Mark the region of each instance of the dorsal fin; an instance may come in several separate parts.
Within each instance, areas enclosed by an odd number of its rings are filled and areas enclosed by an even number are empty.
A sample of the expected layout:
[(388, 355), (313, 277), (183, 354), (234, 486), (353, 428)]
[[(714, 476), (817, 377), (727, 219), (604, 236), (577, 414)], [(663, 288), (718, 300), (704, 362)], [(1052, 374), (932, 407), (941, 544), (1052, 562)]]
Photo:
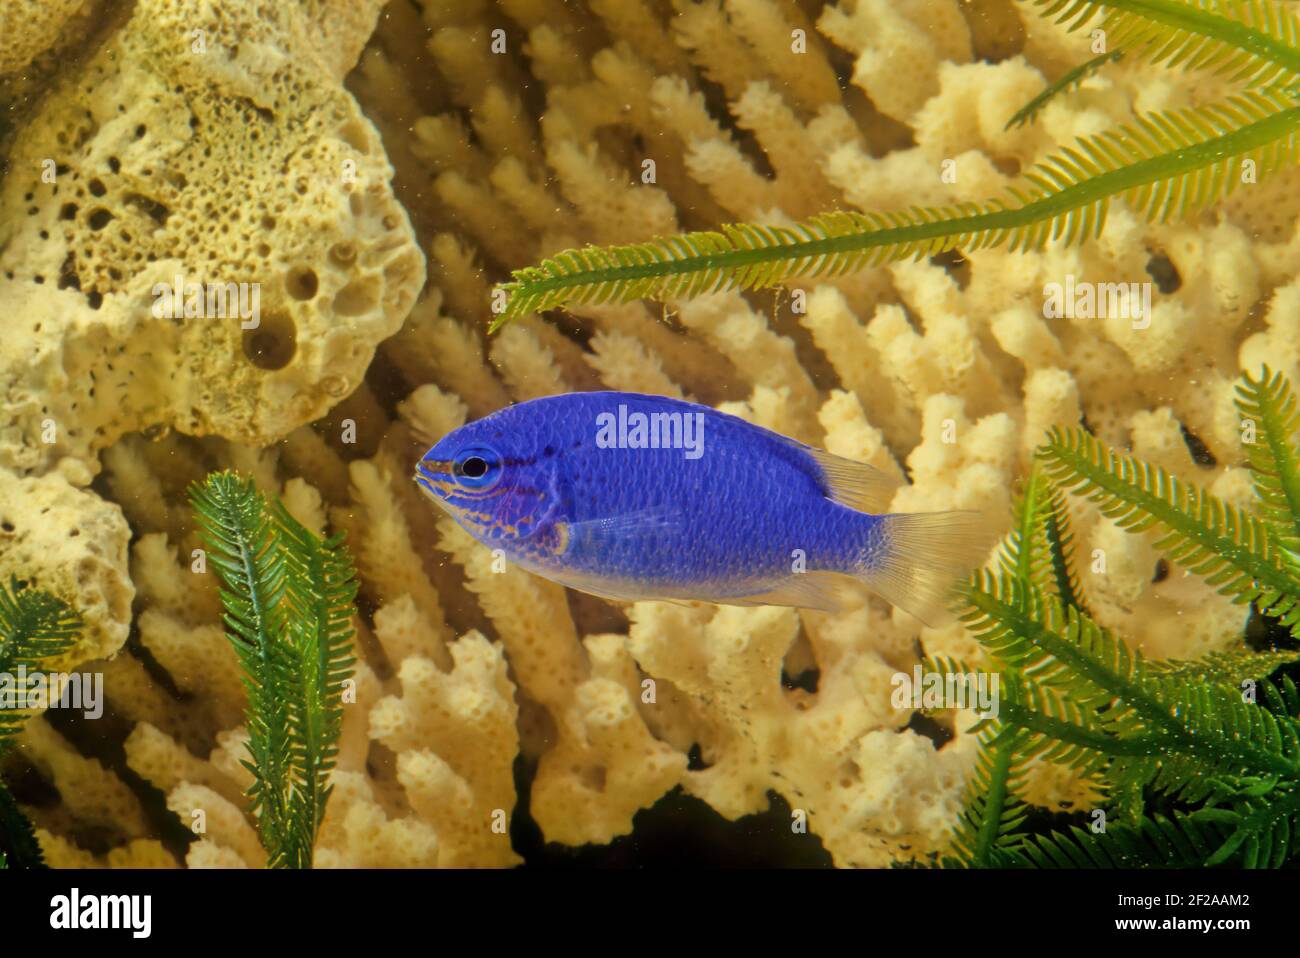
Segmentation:
[(810, 446), (803, 446), (820, 467), (828, 488), (829, 498), (849, 508), (877, 515), (886, 513), (896, 491), (904, 485), (902, 481), (872, 466), (844, 458)]

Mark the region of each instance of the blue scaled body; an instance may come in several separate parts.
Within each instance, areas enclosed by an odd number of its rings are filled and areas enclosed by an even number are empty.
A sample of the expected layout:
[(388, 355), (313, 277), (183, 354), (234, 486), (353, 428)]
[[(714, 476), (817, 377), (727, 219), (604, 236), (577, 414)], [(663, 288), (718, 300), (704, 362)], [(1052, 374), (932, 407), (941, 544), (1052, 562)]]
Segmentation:
[(614, 599), (694, 599), (733, 604), (774, 604), (833, 610), (842, 608), (854, 579), (923, 618), (934, 617), (953, 578), (977, 562), (983, 544), (969, 514), (883, 515), (897, 483), (871, 467), (839, 458), (704, 406), (657, 396), (615, 392), (589, 392), (546, 397), (512, 406), (455, 430), (432, 447), (418, 463), (415, 480), (475, 538), (526, 569), (576, 589)]

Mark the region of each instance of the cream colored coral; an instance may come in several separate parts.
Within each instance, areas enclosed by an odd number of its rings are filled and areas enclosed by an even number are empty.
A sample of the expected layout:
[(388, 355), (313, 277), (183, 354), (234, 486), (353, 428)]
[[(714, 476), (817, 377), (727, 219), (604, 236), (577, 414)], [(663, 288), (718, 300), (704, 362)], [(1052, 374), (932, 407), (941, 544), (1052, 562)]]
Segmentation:
[(733, 362), (742, 376), (757, 386), (785, 390), (789, 404), (788, 419), (794, 423), (794, 432), (800, 439), (812, 434), (817, 394), (810, 377), (798, 363), (793, 341), (772, 331), (768, 323), (735, 294), (719, 294), (695, 299), (681, 305), (680, 312), (682, 322), (710, 342)]
[(360, 535), (353, 537), (353, 551), (364, 576), (378, 585), (378, 598), (382, 603), (409, 595), (416, 603), (439, 640), (427, 650), (441, 665), (449, 662), (443, 643), (449, 636), (444, 613), (436, 590), (423, 574), (420, 560), (415, 551), (407, 521), (395, 505), (387, 487), (392, 478), (369, 462), (360, 461), (352, 464), (354, 498), (367, 514)]
[(265, 864), (266, 857), (254, 828), (245, 818), (239, 806), (205, 786), (188, 783), (182, 783), (171, 790), (167, 798), (167, 807), (197, 834), (204, 837), (202, 841), (191, 846), (191, 853), (197, 857), (186, 861), (193, 867), (204, 862), (226, 868), (226, 862), (213, 857), (204, 846), (204, 842), (209, 842), (235, 853), (245, 867), (260, 867)]
[(823, 14), (818, 27), (840, 45), (853, 49), (859, 55), (854, 67), (854, 82), (866, 89), (882, 112), (901, 120), (911, 117), (938, 89), (934, 68), (941, 59), (954, 58), (964, 60), (970, 57), (969, 37), (955, 0), (908, 0), (902, 3), (890, 3), (885, 0), (860, 0), (856, 4), (831, 6)]
[(339, 772), (332, 777), (334, 790), (318, 842), (317, 867), (431, 867), (438, 862), (439, 844), (436, 833), (431, 826), (415, 818), (390, 818), (382, 806), (374, 798), (364, 774)]
[[(969, 745), (951, 746), (938, 753), (924, 739), (892, 731), (907, 722), (907, 714), (891, 707), (891, 676), (911, 658), (903, 637), (882, 614), (865, 605), (834, 616), (809, 614), (814, 654), (824, 676), (811, 702), (782, 691), (780, 667), (798, 629), (798, 617), (791, 609), (722, 607), (688, 612), (663, 603), (637, 603), (628, 646), (643, 668), (686, 698), (684, 703), (668, 700), (669, 707), (684, 708), (693, 738), (709, 768), (685, 774), (684, 787), (730, 818), (764, 809), (768, 788), (784, 794), (793, 809), (792, 829), (803, 827), (818, 835), (840, 864), (882, 865), (899, 855), (904, 844), (919, 852), (942, 847), (970, 757)], [(896, 762), (879, 762), (868, 752), (867, 742), (902, 743), (902, 738), (912, 739), (909, 769)], [(925, 817), (905, 818), (899, 813), (903, 797), (919, 792)], [(870, 804), (871, 794), (897, 787), (901, 793), (890, 805)]]
[(156, 610), (145, 610), (138, 619), (142, 643), (173, 678), (182, 693), (190, 697), (189, 709), (208, 711), (206, 719), (218, 728), (228, 728), (240, 720), (245, 700), (240, 667), (235, 652), (218, 623), (192, 628)]
[(648, 352), (638, 340), (626, 334), (611, 331), (598, 333), (591, 341), (592, 354), (587, 360), (601, 377), (603, 383), (610, 388), (625, 391), (668, 396), (672, 398), (683, 398), (682, 391), (666, 374), (658, 357)]
[(125, 748), (128, 764), (139, 774), (164, 791), (171, 791), (184, 781), (211, 789), (230, 802), (238, 802), (242, 797), (238, 785), (216, 767), (192, 754), (168, 736), (147, 722), (140, 722), (125, 742)]
[(104, 867), (143, 868), (177, 868), (176, 859), (155, 839), (135, 839), (126, 844), (112, 848), (104, 855), (95, 855), (83, 850), (64, 838), (42, 829), (37, 829), (36, 833), (46, 864), (52, 868), (87, 868)]
[[(439, 837), (439, 864), (451, 867), (513, 864), (519, 860), (510, 847), (508, 824), (515, 800), (512, 766), (518, 747), (513, 683), (508, 679), (501, 647), (492, 645), (481, 634), (469, 633), (449, 645), (454, 667), (445, 673), (428, 659), (414, 653), (403, 658), (399, 673), (402, 694), (379, 700), (370, 713), (371, 735), (397, 753), (398, 777), (416, 814), (433, 826)], [(416, 611), (408, 605), (402, 614), (409, 619)], [(386, 621), (381, 634), (395, 627)]]
[(605, 841), (631, 830), (632, 814), (671, 788), (685, 764), (685, 758), (652, 738), (635, 709), (635, 691), (609, 677), (619, 670), (618, 653), (603, 644), (588, 647), (590, 670), (581, 654), (562, 588), (498, 561), (449, 520), (442, 521), (442, 548), (453, 554), (469, 575), (470, 587), (497, 628), (520, 686), (549, 712), (558, 734), (554, 746), (542, 755), (532, 793), (532, 811), (546, 836), (571, 843)]
[(222, 610), (215, 577), (194, 571), (199, 568), (206, 569), (206, 555), (202, 552), (186, 556), (186, 564), (181, 564), (177, 548), (162, 534), (148, 534), (140, 537), (132, 546), (131, 578), (140, 593), (148, 596), (155, 609), (170, 616), (195, 624), (215, 621)]
[(636, 704), (645, 700), (625, 638), (619, 634), (588, 637), (583, 643), (592, 665), (592, 677), (577, 686), (571, 703), (559, 719), (562, 729), (556, 746), (542, 756), (531, 810), (550, 840), (573, 844), (608, 841), (631, 830), (631, 820), (638, 810), (653, 803), (681, 781), (687, 762), (685, 754), (654, 738)]
[(149, 838), (149, 827), (137, 797), (124, 782), (98, 760), (83, 756), (41, 716), (26, 722), (19, 736), (19, 744), (30, 762), (54, 785), (63, 800), (56, 809), (38, 811), (34, 820), (41, 825), (44, 820), (62, 820), (65, 825), (76, 822), (104, 829), (112, 836), (128, 839)]
[(928, 398), (924, 406), (921, 444), (913, 450), (907, 461), (912, 473), (912, 484), (899, 490), (891, 505), (894, 511), (921, 512), (957, 508), (972, 509), (994, 517), (1009, 516), (1010, 500), (1007, 480), (1017, 459), (1018, 437), (1014, 421), (1004, 413), (997, 413), (974, 422), (967, 416), (964, 401), (945, 394), (937, 394)]

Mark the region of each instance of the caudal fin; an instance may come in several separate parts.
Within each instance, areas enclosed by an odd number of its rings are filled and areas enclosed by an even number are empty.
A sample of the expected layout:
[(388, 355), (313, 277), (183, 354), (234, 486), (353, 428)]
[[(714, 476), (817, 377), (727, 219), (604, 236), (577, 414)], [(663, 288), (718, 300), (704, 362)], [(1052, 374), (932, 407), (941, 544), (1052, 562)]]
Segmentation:
[(952, 620), (950, 608), (955, 584), (986, 560), (996, 537), (988, 522), (980, 513), (970, 510), (932, 513), (884, 515), (880, 517), (880, 523), (857, 572), (858, 577), (877, 594), (932, 627)]

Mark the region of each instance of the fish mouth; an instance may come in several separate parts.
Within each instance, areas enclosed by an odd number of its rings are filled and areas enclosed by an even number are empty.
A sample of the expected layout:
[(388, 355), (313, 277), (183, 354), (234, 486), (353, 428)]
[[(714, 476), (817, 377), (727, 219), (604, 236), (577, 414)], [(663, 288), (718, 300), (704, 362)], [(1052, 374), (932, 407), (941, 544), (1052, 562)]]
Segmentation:
[(446, 505), (454, 498), (458, 500), (485, 500), (494, 498), (502, 492), (503, 488), (500, 484), (481, 490), (468, 489), (453, 477), (454, 460), (444, 460), (422, 459), (417, 464), (413, 479), (430, 498), (442, 505)]
[(417, 484), (428, 494), (432, 497), (439, 500), (448, 498), (455, 489), (455, 485), (451, 480), (442, 477), (449, 475), (453, 466), (452, 461), (428, 460), (422, 460), (417, 464), (414, 478)]
[(454, 477), (455, 460), (439, 460), (426, 458), (417, 462), (414, 480), (430, 497), (440, 502), (454, 498), (458, 500), (485, 500), (494, 498), (503, 491), (503, 485), (499, 483), (483, 489), (468, 488)]

